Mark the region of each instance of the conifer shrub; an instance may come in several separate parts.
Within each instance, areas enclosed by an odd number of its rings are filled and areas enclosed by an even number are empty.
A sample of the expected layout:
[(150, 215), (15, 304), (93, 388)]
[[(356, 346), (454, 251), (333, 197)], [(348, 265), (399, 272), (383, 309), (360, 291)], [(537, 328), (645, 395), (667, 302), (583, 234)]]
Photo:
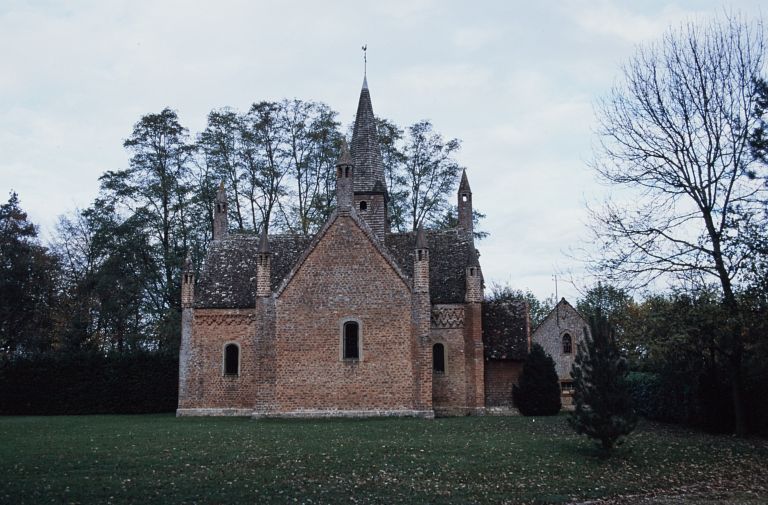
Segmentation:
[(519, 379), (519, 383), (513, 386), (513, 400), (520, 413), (526, 416), (548, 416), (555, 415), (561, 410), (561, 397), (560, 386), (553, 359), (549, 356), (539, 344), (534, 344), (524, 363), (522, 373)]
[(637, 423), (637, 418), (633, 409), (627, 377), (629, 369), (627, 360), (619, 350), (608, 320), (599, 313), (590, 319), (591, 335), (586, 335), (583, 341), (579, 343), (576, 357), (571, 374), (574, 380), (574, 399), (575, 409), (569, 418), (569, 423), (577, 433), (586, 435), (599, 443), (603, 451), (607, 453), (627, 435), (633, 431)]

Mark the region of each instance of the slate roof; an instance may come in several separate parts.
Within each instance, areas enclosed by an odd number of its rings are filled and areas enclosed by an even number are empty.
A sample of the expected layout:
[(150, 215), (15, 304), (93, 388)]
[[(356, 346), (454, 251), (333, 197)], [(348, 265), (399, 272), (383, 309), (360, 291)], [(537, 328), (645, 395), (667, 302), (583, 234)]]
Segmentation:
[[(466, 286), (466, 268), (471, 258), (474, 247), (471, 239), (467, 234), (455, 229), (447, 230), (424, 230), (426, 243), (429, 250), (430, 272), (430, 297), (432, 303), (464, 303)], [(416, 239), (414, 232), (406, 233), (388, 234), (385, 238), (385, 244), (405, 274), (412, 278)]]
[(485, 359), (494, 359), (524, 360), (528, 353), (529, 329), (527, 304), (522, 301), (489, 301), (483, 303), (482, 329)]
[[(212, 242), (195, 290), (195, 308), (246, 308), (255, 306), (257, 256), (260, 241), (257, 235), (233, 234), (222, 240)], [(472, 257), (473, 245), (471, 239), (464, 232), (453, 230), (425, 230), (424, 233), (430, 257), (430, 294), (432, 303), (464, 303), (466, 266)], [(273, 291), (277, 290), (311, 242), (313, 238), (296, 235), (269, 235), (269, 246), (272, 256), (272, 263), (270, 283)], [(384, 246), (405, 275), (412, 278), (416, 238), (413, 232), (386, 235)]]
[(361, 91), (356, 116), (351, 145), (351, 152), (355, 167), (354, 178), (354, 192), (370, 192), (377, 191), (376, 183), (380, 182), (378, 189), (386, 191), (382, 158), (377, 134), (375, 117), (372, 108), (371, 99), (366, 80)]
[[(233, 234), (222, 240), (212, 241), (195, 290), (195, 308), (246, 308), (255, 306), (257, 256), (260, 241), (257, 235)], [(270, 235), (269, 240), (269, 248), (271, 252), (271, 271), (270, 284), (273, 291), (277, 289), (311, 241), (311, 237), (296, 235)]]

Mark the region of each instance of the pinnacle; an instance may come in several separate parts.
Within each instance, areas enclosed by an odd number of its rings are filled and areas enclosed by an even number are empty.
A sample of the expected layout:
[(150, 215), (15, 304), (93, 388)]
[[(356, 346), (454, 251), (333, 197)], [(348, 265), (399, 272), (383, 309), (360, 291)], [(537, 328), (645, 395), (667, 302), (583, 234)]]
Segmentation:
[(268, 239), (268, 235), (267, 231), (266, 226), (264, 226), (260, 235), (258, 250), (258, 253), (263, 254), (270, 254), (270, 248)]
[(423, 227), (420, 223), (416, 236), (416, 249), (428, 249), (428, 247)]
[(474, 249), (470, 252), (469, 265), (467, 266), (474, 267), (480, 267), (479, 260), (479, 253), (477, 250), (473, 248)]
[(466, 169), (463, 169), (459, 190), (461, 192), (471, 192), (471, 191), (466, 173)]
[(184, 262), (184, 271), (191, 271), (192, 269), (192, 262), (191, 255), (188, 253)]
[(350, 153), (348, 145), (346, 139), (342, 139), (341, 153), (339, 158), (337, 162), (336, 161), (336, 166), (347, 165), (353, 165), (352, 157)]

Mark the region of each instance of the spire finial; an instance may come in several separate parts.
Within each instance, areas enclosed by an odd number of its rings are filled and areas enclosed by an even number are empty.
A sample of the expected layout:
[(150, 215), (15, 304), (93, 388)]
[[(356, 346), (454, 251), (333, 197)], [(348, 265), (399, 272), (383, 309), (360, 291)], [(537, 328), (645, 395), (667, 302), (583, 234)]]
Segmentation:
[(367, 89), (368, 88), (367, 81), (367, 44), (366, 44), (361, 47), (364, 54), (364, 76), (363, 89)]

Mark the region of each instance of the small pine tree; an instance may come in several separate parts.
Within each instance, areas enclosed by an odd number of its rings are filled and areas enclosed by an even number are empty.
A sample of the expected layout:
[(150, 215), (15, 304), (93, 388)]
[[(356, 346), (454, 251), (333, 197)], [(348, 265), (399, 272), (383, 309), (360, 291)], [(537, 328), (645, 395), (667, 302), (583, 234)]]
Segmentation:
[(555, 415), (561, 410), (561, 397), (559, 381), (555, 368), (555, 363), (539, 344), (534, 344), (523, 366), (522, 374), (519, 379), (519, 384), (513, 386), (513, 400), (520, 413), (526, 416), (538, 416)]
[(599, 441), (603, 450), (608, 453), (621, 438), (634, 430), (638, 420), (632, 408), (630, 393), (626, 380), (628, 369), (628, 362), (621, 354), (617, 346), (608, 320), (599, 313), (590, 319), (591, 336), (587, 335), (583, 341), (579, 343), (575, 362), (571, 374), (574, 380), (574, 398), (575, 408), (569, 419), (569, 423), (576, 432)]

